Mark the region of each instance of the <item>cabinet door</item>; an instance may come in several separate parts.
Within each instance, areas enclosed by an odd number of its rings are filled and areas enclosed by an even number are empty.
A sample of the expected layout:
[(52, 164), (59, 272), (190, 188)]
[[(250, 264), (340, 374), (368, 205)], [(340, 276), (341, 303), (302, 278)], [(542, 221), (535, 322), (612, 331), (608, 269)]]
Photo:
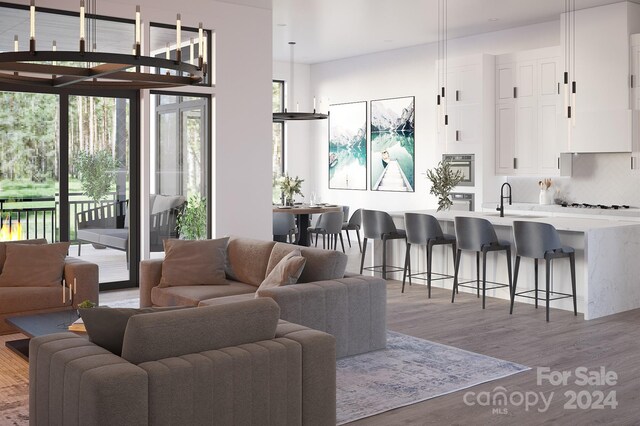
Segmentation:
[(496, 137), (496, 175), (512, 175), (514, 170), (515, 146), (515, 107), (513, 103), (501, 103), (496, 106), (496, 127), (495, 131)]
[(633, 109), (640, 110), (640, 45), (636, 45), (631, 47), (631, 70), (633, 82), (631, 92), (631, 102), (630, 106), (632, 110)]
[(560, 150), (557, 141), (559, 129), (558, 130), (559, 103), (556, 99), (555, 98), (540, 99), (538, 106), (538, 133), (539, 137), (538, 158), (538, 168), (541, 175), (548, 176), (552, 176), (559, 175), (559, 162)]
[(516, 91), (515, 96), (517, 102), (521, 100), (534, 100), (537, 95), (538, 90), (536, 78), (536, 61), (521, 61), (516, 64)]
[(536, 174), (538, 165), (537, 159), (538, 145), (537, 102), (534, 96), (523, 98), (518, 98), (516, 102), (515, 121), (516, 125), (515, 148), (515, 155), (516, 159), (515, 166), (515, 174)]
[(500, 64), (496, 65), (496, 103), (514, 102), (514, 87), (516, 86), (515, 65), (514, 63), (510, 63), (506, 64)]
[(462, 67), (458, 70), (457, 81), (457, 85), (452, 95), (453, 99), (455, 99), (457, 105), (475, 104), (480, 103), (482, 87), (481, 75), (478, 66), (470, 66), (466, 67)]

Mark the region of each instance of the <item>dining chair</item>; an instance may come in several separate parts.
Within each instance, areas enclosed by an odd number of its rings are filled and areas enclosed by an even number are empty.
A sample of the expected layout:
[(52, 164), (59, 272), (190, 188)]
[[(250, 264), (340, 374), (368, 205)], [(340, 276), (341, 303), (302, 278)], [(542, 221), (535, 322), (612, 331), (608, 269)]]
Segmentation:
[(296, 227), (294, 214), (290, 213), (282, 212), (273, 212), (272, 221), (273, 233), (274, 239), (279, 239), (276, 237), (284, 237), (286, 242), (293, 243), (297, 240), (295, 237), (298, 232), (298, 228)]
[[(374, 272), (381, 271), (383, 279), (386, 279), (387, 272), (399, 272), (404, 270), (404, 268), (393, 266), (388, 266), (386, 258), (387, 248), (387, 241), (395, 239), (406, 239), (406, 234), (405, 230), (396, 228), (392, 218), (387, 212), (362, 209), (362, 221), (364, 237), (362, 248), (360, 275), (364, 269), (374, 271)], [(382, 240), (383, 245), (382, 264), (369, 267), (364, 267), (368, 239)]]
[[(348, 221), (344, 222), (342, 226), (342, 231), (345, 231), (348, 242), (350, 248), (351, 246), (349, 231), (351, 230), (355, 231), (357, 236), (359, 248), (362, 254), (362, 247), (360, 235), (360, 231), (362, 223), (362, 209), (357, 209), (351, 216)], [(345, 214), (345, 221), (348, 216), (348, 214)]]
[(345, 252), (344, 244), (341, 233), (343, 221), (343, 212), (338, 211), (336, 212), (325, 212), (320, 215), (315, 226), (313, 227), (309, 227), (307, 231), (309, 233), (310, 241), (312, 238), (312, 234), (316, 234), (315, 245), (317, 247), (319, 235), (323, 235), (323, 248), (327, 248), (326, 243), (326, 236), (330, 236), (328, 249), (337, 249), (337, 241), (339, 236), (343, 252)]

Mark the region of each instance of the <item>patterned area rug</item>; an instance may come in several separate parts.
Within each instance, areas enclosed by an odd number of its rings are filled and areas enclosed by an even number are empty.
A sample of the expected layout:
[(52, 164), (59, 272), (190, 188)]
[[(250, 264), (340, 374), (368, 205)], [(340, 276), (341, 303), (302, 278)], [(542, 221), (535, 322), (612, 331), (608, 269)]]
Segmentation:
[(28, 363), (17, 355), (6, 348), (5, 343), (7, 341), (25, 338), (20, 334), (6, 335), (0, 337), (0, 425), (27, 426), (29, 422), (28, 417)]
[(337, 363), (337, 424), (339, 425), (471, 387), (483, 383), (504, 377), (530, 369), (525, 366), (394, 332), (388, 331), (388, 343), (386, 349), (340, 359)]

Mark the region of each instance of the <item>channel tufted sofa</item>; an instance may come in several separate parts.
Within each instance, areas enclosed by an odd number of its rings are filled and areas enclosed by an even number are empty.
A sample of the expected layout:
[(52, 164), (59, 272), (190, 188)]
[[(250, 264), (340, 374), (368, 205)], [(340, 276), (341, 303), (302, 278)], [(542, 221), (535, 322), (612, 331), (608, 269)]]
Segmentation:
[[(280, 306), (281, 319), (332, 334), (336, 339), (336, 354), (338, 358), (386, 348), (386, 281), (380, 278), (360, 275), (344, 275), (348, 257), (341, 252), (252, 239), (231, 237), (226, 249), (226, 276), (228, 283), (224, 285), (201, 285), (170, 287), (159, 287), (163, 268), (163, 259), (158, 259), (142, 261), (140, 269), (140, 307), (163, 306), (212, 306), (256, 298), (271, 298)], [(307, 261), (297, 284), (258, 290), (261, 283), (282, 258), (298, 248)]]
[(125, 328), (121, 357), (73, 333), (58, 333), (33, 338), (30, 343), (29, 425), (102, 426), (121, 425), (136, 426), (159, 425), (286, 425), (336, 425), (336, 372), (335, 339), (329, 334), (279, 320), (279, 308), (273, 300), (261, 298), (220, 306), (185, 309), (139, 314), (130, 317)]

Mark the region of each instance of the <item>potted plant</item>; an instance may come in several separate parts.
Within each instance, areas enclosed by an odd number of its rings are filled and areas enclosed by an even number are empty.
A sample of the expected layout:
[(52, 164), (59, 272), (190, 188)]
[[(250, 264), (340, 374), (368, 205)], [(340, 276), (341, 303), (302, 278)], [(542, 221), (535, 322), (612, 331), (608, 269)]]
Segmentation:
[(198, 195), (192, 195), (189, 198), (183, 209), (178, 213), (177, 222), (177, 226), (180, 237), (184, 239), (195, 240), (206, 239), (206, 232), (207, 219), (206, 212), (206, 199)]
[(114, 182), (119, 163), (108, 150), (100, 150), (93, 153), (82, 151), (77, 154), (74, 164), (79, 177), (82, 189), (85, 195), (91, 199), (97, 204), (107, 196)]
[(285, 205), (293, 205), (295, 195), (297, 194), (304, 197), (304, 195), (301, 191), (301, 184), (305, 181), (297, 176), (294, 179), (287, 174), (280, 178), (280, 189), (283, 193), (285, 197)]
[(453, 171), (450, 164), (445, 161), (440, 161), (435, 168), (427, 170), (426, 175), (431, 182), (430, 194), (435, 195), (438, 199), (438, 206), (437, 211), (448, 209), (452, 204), (450, 197), (451, 190), (462, 180), (463, 176), (460, 170)]

